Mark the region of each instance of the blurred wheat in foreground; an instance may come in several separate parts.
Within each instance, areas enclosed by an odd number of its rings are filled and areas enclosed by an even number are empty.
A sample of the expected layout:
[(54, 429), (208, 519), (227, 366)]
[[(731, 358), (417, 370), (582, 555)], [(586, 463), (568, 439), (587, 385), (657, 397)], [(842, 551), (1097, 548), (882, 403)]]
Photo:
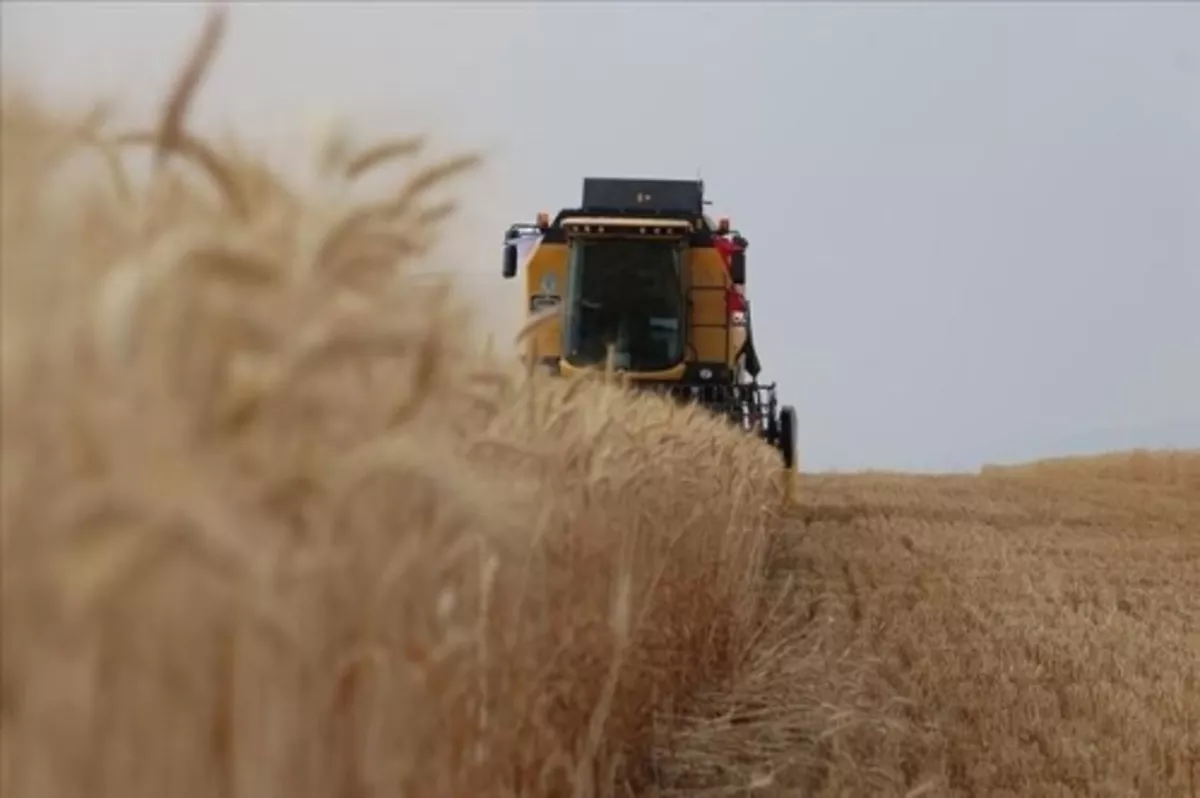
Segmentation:
[[(469, 157), (417, 171), (395, 195), (350, 206), (346, 185), (365, 170), (411, 154), (412, 144), (387, 144), (359, 155), (332, 146), (323, 153), (329, 192), (302, 198), (277, 175), (234, 151), (216, 151), (187, 134), (181, 120), (196, 74), (184, 76), (156, 132), (108, 133), (102, 114), (68, 117), (29, 96), (7, 95), (3, 107), (3, 665), (1, 791), (12, 798), (243, 796), (446, 796), (603, 794), (639, 784), (656, 713), (670, 712), (695, 689), (729, 677), (756, 631), (764, 535), (778, 505), (774, 454), (702, 414), (598, 384), (568, 386), (510, 372), (484, 360), (465, 330), (468, 313), (442, 285), (405, 278), (408, 265), (426, 256), (449, 209), (433, 191), (471, 163)], [(152, 180), (142, 186), (122, 168), (123, 147), (149, 147), (156, 157)]]

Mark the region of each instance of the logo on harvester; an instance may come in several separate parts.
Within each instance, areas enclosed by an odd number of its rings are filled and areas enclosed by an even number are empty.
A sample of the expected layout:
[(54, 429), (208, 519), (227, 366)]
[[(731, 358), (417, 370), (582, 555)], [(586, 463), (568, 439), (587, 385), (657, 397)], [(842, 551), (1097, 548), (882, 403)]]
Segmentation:
[(541, 288), (541, 293), (546, 294), (557, 294), (557, 281), (555, 275), (552, 273), (548, 273), (543, 276), (540, 284)]
[(637, 204), (643, 204), (651, 201), (652, 197), (649, 193), (637, 192), (635, 200)]

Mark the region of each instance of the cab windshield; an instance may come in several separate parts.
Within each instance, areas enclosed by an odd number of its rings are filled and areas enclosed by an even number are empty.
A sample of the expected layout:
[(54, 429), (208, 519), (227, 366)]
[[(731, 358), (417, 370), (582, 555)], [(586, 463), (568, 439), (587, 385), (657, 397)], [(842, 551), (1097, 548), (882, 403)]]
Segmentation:
[(680, 277), (680, 247), (677, 241), (595, 240), (577, 239), (571, 244), (570, 279), (571, 291), (567, 310), (565, 351), (568, 362), (578, 366), (591, 366), (605, 363), (609, 345), (614, 347), (615, 367), (629, 371), (651, 371), (670, 368), (682, 360), (684, 315)]

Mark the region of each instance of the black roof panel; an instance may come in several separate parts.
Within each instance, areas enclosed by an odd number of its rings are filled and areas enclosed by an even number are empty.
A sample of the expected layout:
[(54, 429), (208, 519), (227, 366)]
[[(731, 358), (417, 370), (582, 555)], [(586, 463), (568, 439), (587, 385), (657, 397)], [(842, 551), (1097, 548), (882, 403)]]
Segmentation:
[(600, 178), (590, 177), (583, 180), (582, 211), (632, 212), (703, 215), (703, 182), (698, 180), (680, 180), (633, 178)]

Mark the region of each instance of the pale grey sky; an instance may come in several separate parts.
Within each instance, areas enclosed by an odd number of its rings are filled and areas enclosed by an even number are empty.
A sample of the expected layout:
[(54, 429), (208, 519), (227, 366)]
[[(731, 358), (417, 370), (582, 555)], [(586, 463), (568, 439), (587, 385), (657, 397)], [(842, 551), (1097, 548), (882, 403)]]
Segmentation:
[[(691, 177), (701, 169), (718, 213), (727, 212), (750, 239), (749, 288), (764, 367), (799, 413), (803, 468), (961, 469), (987, 462), (1131, 446), (1200, 446), (1200, 3), (610, 3), (234, 3), (227, 44), (193, 115), (201, 130), (228, 124), (270, 146), (277, 157), (302, 150), (304, 123), (315, 113), (343, 111), (371, 134), (436, 133), (440, 152), (481, 147), (490, 159), (465, 207), (470, 225), (452, 253), (479, 298), (496, 304), (495, 324), (511, 325), (520, 307), (519, 285), (500, 278), (500, 240), (506, 224), (577, 202), (583, 175)], [(0, 27), (5, 75), (24, 73), (65, 97), (90, 97), (97, 89), (124, 97), (131, 112), (146, 120), (199, 29), (203, 7), (179, 2), (6, 2)]]

